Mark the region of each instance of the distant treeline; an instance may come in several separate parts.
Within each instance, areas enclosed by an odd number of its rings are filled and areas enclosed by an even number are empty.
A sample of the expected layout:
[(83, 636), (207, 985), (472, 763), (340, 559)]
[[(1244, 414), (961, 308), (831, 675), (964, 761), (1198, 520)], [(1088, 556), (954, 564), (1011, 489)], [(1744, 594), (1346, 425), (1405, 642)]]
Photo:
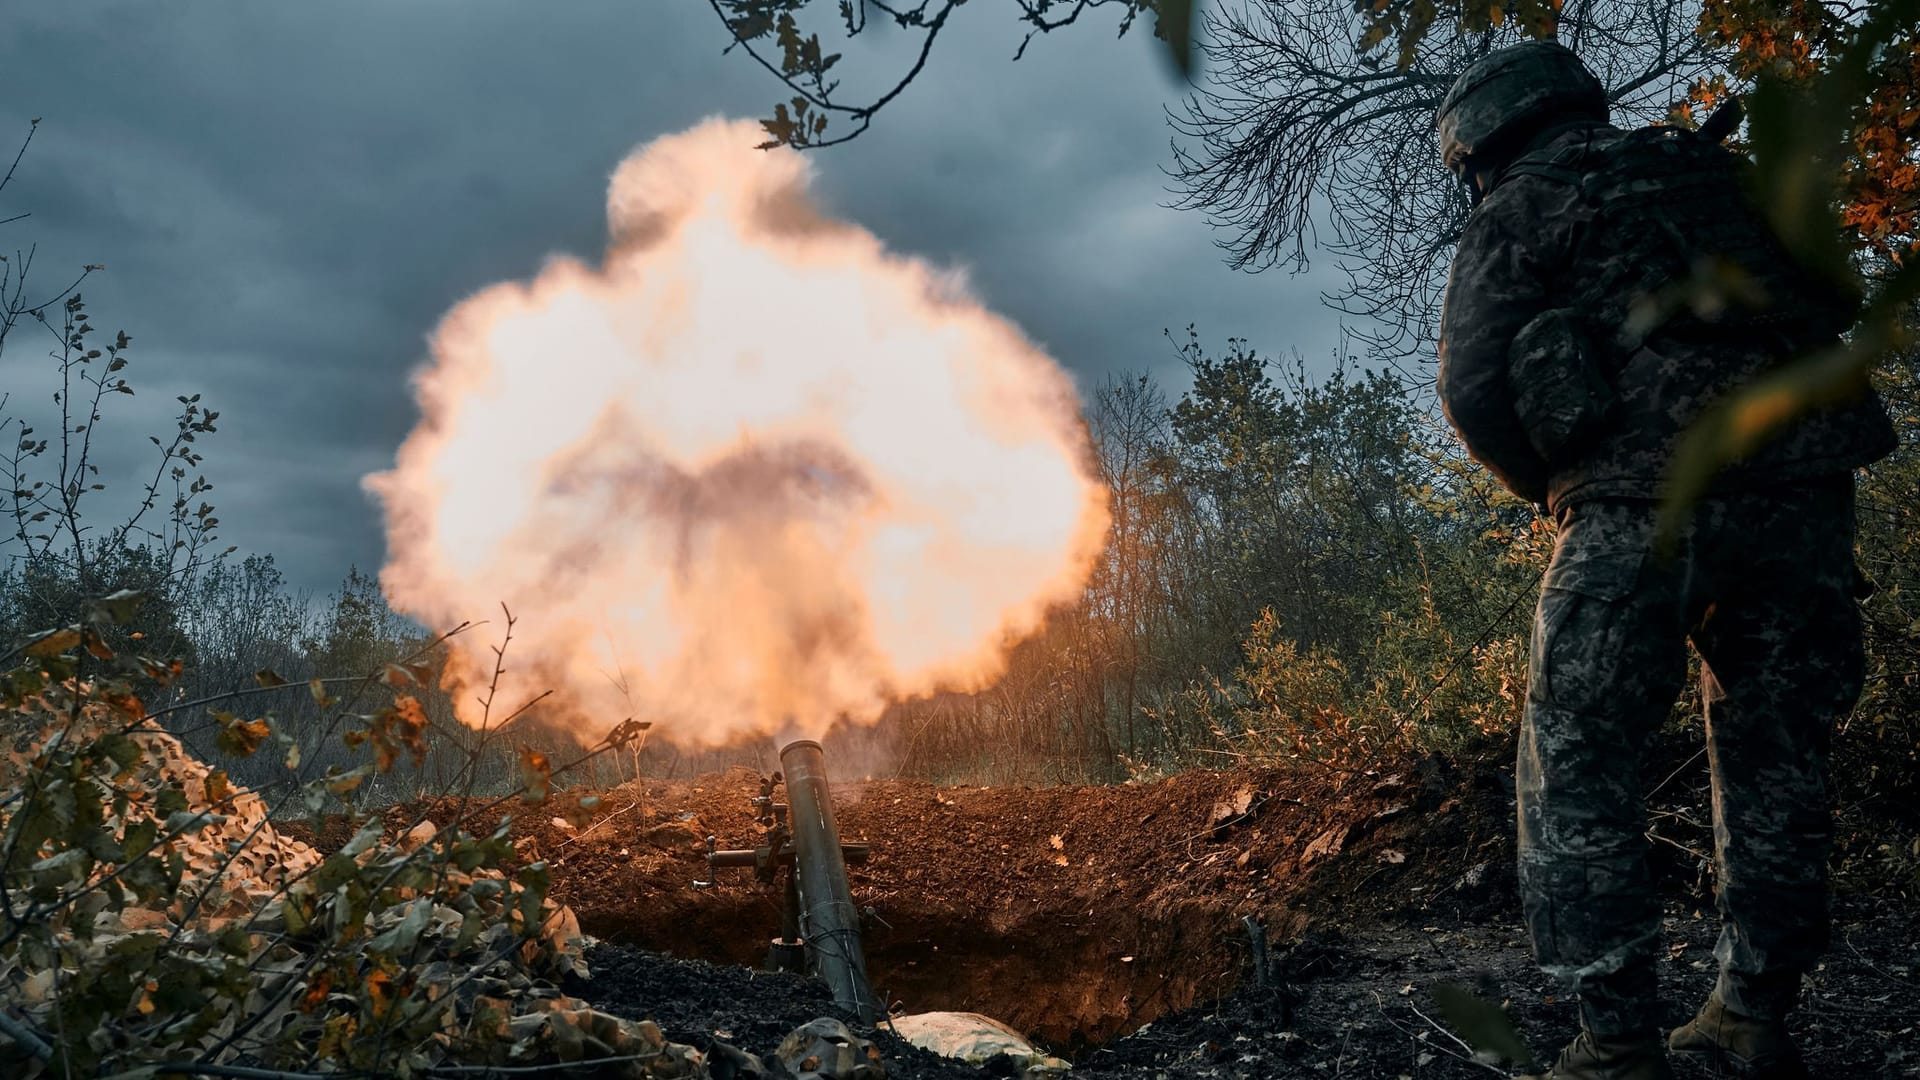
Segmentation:
[[(1112, 379), (1091, 395), (1086, 413), (1113, 505), (1111, 542), (1080, 602), (1014, 650), (1007, 674), (987, 690), (899, 703), (876, 728), (836, 736), (845, 767), (959, 782), (1108, 782), (1184, 768), (1284, 759), (1319, 769), (1362, 770), (1422, 753), (1495, 760), (1507, 755), (1526, 690), (1526, 644), (1538, 579), (1552, 548), (1552, 528), (1463, 458), (1421, 392), (1397, 375), (1340, 364), (1316, 379), (1299, 359), (1277, 363), (1238, 339), (1213, 353), (1191, 331), (1176, 344), (1192, 382), (1176, 399), (1149, 377)], [(176, 705), (250, 687), (263, 669), (293, 681), (366, 675), (407, 656), (437, 666), (427, 635), (388, 608), (370, 576), (352, 570), (335, 593), (318, 598), (292, 591), (270, 556), (197, 560), (188, 568), (127, 539), (93, 543), (86, 559), (16, 551), (0, 574), (0, 640), (59, 624), (88, 596), (130, 587), (151, 595), (137, 623), (142, 652), (183, 661)], [(1869, 805), (1920, 782), (1920, 451), (1920, 382), (1903, 363), (1884, 388), (1909, 437), (1899, 453), (1866, 476), (1860, 503), (1862, 565), (1880, 589), (1867, 606), (1872, 663), (1866, 697), (1840, 741), (1848, 797)], [(184, 710), (169, 718), (195, 748), (213, 751), (211, 709), (266, 711), (309, 761), (357, 761), (327, 730), (308, 695), (296, 689)], [(421, 698), (445, 748), (357, 793), (367, 800), (410, 796), (450, 784), (469, 756), (445, 693), (428, 688)], [(765, 747), (692, 754), (659, 742), (568, 775), (573, 783), (770, 761)], [(510, 785), (518, 745), (540, 746), (559, 763), (574, 754), (566, 738), (526, 723), (487, 754), (487, 782)], [(284, 765), (264, 753), (234, 766), (235, 779), (260, 784)]]

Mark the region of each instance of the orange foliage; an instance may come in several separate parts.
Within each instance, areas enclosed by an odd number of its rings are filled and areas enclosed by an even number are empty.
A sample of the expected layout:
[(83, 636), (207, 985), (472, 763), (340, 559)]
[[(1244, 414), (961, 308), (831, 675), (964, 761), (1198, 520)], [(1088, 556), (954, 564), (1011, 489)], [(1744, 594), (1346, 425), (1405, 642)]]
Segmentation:
[[(1920, 140), (1920, 26), (1908, 26), (1875, 63), (1870, 102), (1851, 138), (1852, 151), (1845, 170), (1846, 199), (1841, 218), (1861, 246), (1899, 261), (1920, 246), (1920, 167), (1916, 163), (1916, 140)], [(1731, 74), (1743, 82), (1768, 72), (1804, 82), (1821, 73), (1848, 26), (1832, 6), (1815, 0), (1706, 0), (1700, 23), (1701, 34), (1712, 44), (1731, 50)], [(1711, 100), (1726, 90), (1723, 79), (1718, 86), (1697, 83), (1688, 100), (1675, 106), (1674, 119), (1685, 124), (1703, 118)]]

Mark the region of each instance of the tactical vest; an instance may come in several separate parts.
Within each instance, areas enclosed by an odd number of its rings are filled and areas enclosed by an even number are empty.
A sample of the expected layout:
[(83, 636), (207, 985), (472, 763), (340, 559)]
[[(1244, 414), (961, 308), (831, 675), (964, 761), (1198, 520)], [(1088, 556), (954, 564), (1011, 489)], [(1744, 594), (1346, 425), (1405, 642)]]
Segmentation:
[[(1494, 189), (1525, 176), (1578, 189), (1580, 216), (1571, 250), (1555, 261), (1554, 309), (1523, 331), (1510, 354), (1509, 377), (1523, 424), (1553, 473), (1554, 500), (1575, 493), (1655, 496), (1677, 438), (1716, 398), (1771, 367), (1834, 341), (1856, 317), (1858, 297), (1802, 268), (1787, 252), (1746, 192), (1745, 161), (1708, 139), (1683, 129), (1593, 127), (1557, 136), (1509, 165)], [(1799, 423), (1728, 477), (1732, 485), (1857, 467), (1891, 450), (1892, 429), (1876, 399), (1863, 404), (1872, 414), (1814, 416)], [(1702, 281), (1718, 282), (1727, 301), (1717, 309), (1699, 303)]]

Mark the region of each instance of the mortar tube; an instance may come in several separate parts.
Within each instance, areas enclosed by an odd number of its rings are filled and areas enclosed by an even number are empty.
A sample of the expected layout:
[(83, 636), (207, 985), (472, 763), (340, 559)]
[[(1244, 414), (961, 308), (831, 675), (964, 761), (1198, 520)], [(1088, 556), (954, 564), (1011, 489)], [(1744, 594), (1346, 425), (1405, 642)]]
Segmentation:
[(829, 986), (837, 1005), (868, 1025), (884, 1020), (885, 1012), (870, 987), (860, 940), (858, 914), (852, 903), (821, 747), (810, 739), (789, 743), (779, 751), (787, 790), (795, 860), (794, 877), (798, 887), (800, 932), (819, 978)]

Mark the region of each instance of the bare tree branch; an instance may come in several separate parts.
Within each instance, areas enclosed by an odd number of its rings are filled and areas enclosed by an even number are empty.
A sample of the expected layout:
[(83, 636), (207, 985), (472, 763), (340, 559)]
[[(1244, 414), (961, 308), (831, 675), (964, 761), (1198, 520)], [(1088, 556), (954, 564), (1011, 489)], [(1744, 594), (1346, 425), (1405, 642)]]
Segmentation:
[[(1354, 335), (1384, 360), (1406, 358), (1430, 346), (1444, 272), (1469, 204), (1432, 149), (1432, 113), (1459, 70), (1488, 51), (1521, 38), (1518, 29), (1428, 34), (1404, 69), (1359, 44), (1360, 26), (1347, 0), (1242, 0), (1208, 14), (1204, 50), (1213, 78), (1168, 115), (1173, 128), (1174, 206), (1201, 211), (1216, 229), (1228, 263), (1238, 269), (1307, 268), (1310, 249), (1330, 255), (1347, 280), (1323, 298), (1336, 312), (1357, 317)], [(1624, 123), (1657, 120), (1716, 59), (1696, 33), (1698, 0), (1575, 0), (1563, 13), (1557, 37), (1583, 55), (1606, 85)]]
[[(858, 95), (852, 103), (838, 94), (841, 82), (829, 75), (841, 56), (822, 44), (818, 31), (802, 24), (807, 12), (828, 6), (811, 0), (707, 0), (732, 40), (725, 51), (740, 49), (795, 96), (775, 106), (773, 117), (762, 121), (770, 136), (767, 145), (817, 149), (852, 141), (869, 128), (875, 115), (899, 97), (925, 68), (936, 40), (962, 0), (922, 0), (914, 6), (879, 0), (852, 0), (838, 5), (841, 36), (848, 41), (866, 31), (874, 13), (900, 31), (917, 36), (906, 70), (875, 93)], [(1030, 28), (1012, 58), (1019, 60), (1034, 36), (1073, 25), (1089, 10), (1110, 7), (1120, 8), (1119, 34), (1125, 34), (1142, 10), (1154, 10), (1157, 0), (1017, 0), (1020, 21)], [(851, 125), (847, 130), (827, 136), (830, 119), (836, 117)]]

